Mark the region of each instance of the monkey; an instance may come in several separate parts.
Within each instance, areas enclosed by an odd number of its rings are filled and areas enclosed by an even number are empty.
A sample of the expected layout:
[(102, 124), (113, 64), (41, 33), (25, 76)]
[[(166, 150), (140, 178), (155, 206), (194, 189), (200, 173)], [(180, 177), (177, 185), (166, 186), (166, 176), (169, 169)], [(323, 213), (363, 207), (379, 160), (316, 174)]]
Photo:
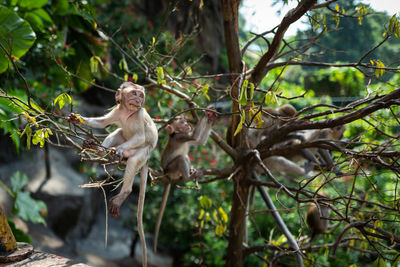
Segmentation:
[(255, 125), (251, 125), (254, 127), (249, 128), (249, 144), (251, 148), (255, 148), (262, 140), (262, 138), (268, 135), (268, 134), (279, 126), (281, 126), (285, 120), (292, 118), (296, 115), (297, 112), (293, 105), (287, 103), (276, 109), (269, 107), (263, 108), (261, 112), (261, 118), (263, 122), (260, 129), (255, 128)]
[[(263, 121), (262, 125), (259, 130), (254, 127), (249, 128), (249, 146), (254, 149), (262, 140), (266, 136), (272, 131), (276, 129), (284, 123), (284, 121), (293, 118), (297, 112), (293, 105), (287, 103), (276, 109), (269, 107), (263, 108), (262, 111), (261, 117)], [(291, 160), (283, 156), (271, 156), (264, 159), (263, 162), (271, 171), (275, 171), (279, 173), (291, 177), (306, 176), (309, 170), (309, 165), (307, 165), (303, 168), (299, 166)], [(303, 136), (293, 135), (288, 137), (288, 140), (297, 139), (303, 139)]]
[(140, 189), (138, 207), (138, 230), (142, 245), (143, 255), (143, 266), (147, 266), (147, 260), (146, 247), (142, 223), (146, 184), (148, 172), (148, 167), (147, 162), (156, 145), (158, 138), (158, 131), (152, 119), (143, 106), (145, 102), (145, 90), (142, 86), (129, 82), (124, 82), (120, 86), (115, 95), (115, 99), (118, 104), (110, 112), (103, 116), (99, 117), (81, 117), (82, 121), (72, 112), (67, 119), (74, 124), (84, 124), (90, 127), (97, 128), (104, 128), (109, 125), (115, 124), (119, 127), (104, 139), (102, 146), (106, 148), (112, 148), (120, 158), (126, 158), (126, 168), (124, 174), (122, 187), (119, 193), (110, 199), (110, 215), (116, 218), (119, 218), (119, 209), (132, 190), (135, 174), (141, 169), (140, 178)]
[[(343, 175), (342, 171), (335, 166), (330, 153), (328, 150), (319, 148), (305, 148), (288, 155), (280, 156), (272, 156), (264, 159), (264, 162), (269, 169), (280, 173), (284, 173), (290, 176), (304, 176), (317, 165), (326, 167), (337, 175)], [(255, 147), (260, 143), (263, 138), (283, 124), (284, 120), (292, 118), (296, 115), (297, 111), (291, 104), (283, 104), (279, 109), (274, 109), (269, 107), (263, 108), (262, 115), (263, 124), (261, 130), (253, 129), (249, 134), (249, 140), (251, 143), (251, 147)], [(324, 129), (305, 130), (296, 132), (290, 135), (282, 142), (274, 146), (276, 148), (284, 145), (287, 146), (320, 140), (341, 140), (344, 132), (346, 128), (344, 124), (330, 128)], [(296, 163), (303, 159), (307, 160), (303, 168), (297, 165)], [(315, 157), (319, 155), (320, 161)]]
[[(340, 169), (335, 166), (331, 155), (329, 151), (325, 149), (319, 148), (309, 148), (305, 149), (301, 149), (300, 151), (284, 156), (293, 162), (297, 162), (305, 158), (308, 162), (306, 164), (308, 169), (313, 169), (315, 165), (319, 165), (327, 168), (332, 171), (337, 175), (343, 175), (343, 173)], [(297, 136), (302, 136), (302, 138), (294, 139), (290, 140), (286, 145), (291, 145), (303, 143), (307, 143), (319, 140), (328, 140), (332, 141), (339, 140), (343, 138), (343, 134), (346, 129), (346, 125), (341, 125), (330, 128), (320, 129), (307, 130), (295, 132)], [(316, 156), (320, 156), (320, 161), (316, 160)]]
[(205, 144), (210, 134), (212, 125), (216, 119), (215, 112), (207, 111), (205, 116), (198, 122), (192, 133), (191, 131), (191, 127), (184, 117), (175, 117), (165, 128), (169, 135), (169, 138), (165, 147), (161, 155), (161, 163), (164, 174), (168, 177), (169, 181), (165, 183), (164, 191), (161, 206), (159, 211), (155, 229), (153, 249), (156, 253), (157, 249), (158, 235), (163, 215), (167, 201), (171, 185), (171, 183), (183, 178), (184, 182), (191, 181), (203, 175), (202, 170), (193, 170), (190, 165), (190, 161), (188, 155), (191, 144)]
[[(330, 210), (329, 206), (322, 203), (319, 203), (319, 209), (318, 207), (315, 203), (311, 203), (307, 211), (306, 216), (306, 220), (307, 224), (311, 230), (312, 234), (310, 239), (310, 243), (315, 239), (318, 234), (323, 234), (328, 228), (328, 221), (327, 219), (330, 215), (331, 210)], [(321, 191), (317, 197), (318, 198), (324, 197), (329, 198), (329, 195)]]

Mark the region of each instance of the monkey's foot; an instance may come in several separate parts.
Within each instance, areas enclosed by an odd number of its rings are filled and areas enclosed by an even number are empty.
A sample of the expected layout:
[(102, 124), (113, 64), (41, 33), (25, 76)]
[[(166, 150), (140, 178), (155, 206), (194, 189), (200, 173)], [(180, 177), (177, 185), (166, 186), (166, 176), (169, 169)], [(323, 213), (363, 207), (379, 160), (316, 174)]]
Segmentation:
[(191, 173), (187, 180), (184, 181), (187, 182), (197, 180), (197, 178), (203, 176), (204, 172), (202, 170), (198, 170), (194, 169), (191, 168)]
[(110, 199), (110, 207), (109, 211), (112, 217), (117, 218), (119, 218), (119, 210), (122, 204), (126, 198), (127, 197), (124, 197), (119, 194)]

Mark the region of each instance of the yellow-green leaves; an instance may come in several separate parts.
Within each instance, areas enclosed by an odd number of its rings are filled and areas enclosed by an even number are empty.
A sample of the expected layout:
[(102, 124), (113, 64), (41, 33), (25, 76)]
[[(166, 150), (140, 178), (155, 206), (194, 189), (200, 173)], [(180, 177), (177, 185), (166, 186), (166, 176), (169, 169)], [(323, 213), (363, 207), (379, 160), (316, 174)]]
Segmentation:
[[(201, 207), (199, 215), (197, 219), (200, 221), (200, 228), (204, 229), (206, 223), (211, 221), (213, 226), (214, 224), (215, 226), (215, 234), (221, 238), (226, 231), (227, 229), (228, 216), (227, 214), (222, 207), (217, 207), (213, 208), (211, 199), (208, 197), (203, 195), (198, 198)], [(212, 216), (209, 215), (212, 213)]]
[(30, 126), (29, 125), (28, 123), (25, 127), (24, 131), (20, 134), (21, 139), (25, 133), (26, 137), (27, 135), (27, 148), (30, 149), (31, 139), (32, 134), (32, 130)]
[(265, 104), (269, 105), (272, 104), (277, 104), (278, 102), (276, 95), (276, 94), (270, 91), (266, 93), (265, 98)]
[(255, 90), (254, 84), (250, 82), (250, 100), (253, 100), (254, 92), (254, 88)]
[(208, 84), (205, 84), (202, 89), (203, 95), (206, 97), (209, 102), (210, 100), (210, 98), (208, 94), (209, 87)]
[(212, 206), (212, 202), (210, 198), (206, 196), (202, 195), (204, 196), (200, 196), (198, 199), (201, 207), (204, 208), (210, 208)]
[(55, 107), (58, 102), (59, 108), (60, 109), (62, 109), (66, 102), (67, 103), (72, 104), (72, 98), (66, 93), (64, 93), (55, 98), (54, 102), (53, 100), (53, 104)]
[(44, 128), (37, 130), (34, 135), (32, 139), (32, 143), (35, 145), (40, 144), (40, 147), (43, 147), (44, 145), (45, 140), (49, 138), (49, 135), (52, 135), (52, 131), (48, 128)]
[(164, 71), (162, 67), (157, 67), (157, 76), (158, 84), (164, 84), (164, 85), (166, 84), (166, 80), (163, 78), (165, 78)]
[(39, 127), (38, 123), (36, 122), (36, 118), (31, 116), (26, 112), (22, 112), (23, 115), (25, 116), (29, 123), (33, 123), (36, 127)]
[(241, 120), (238, 125), (235, 131), (234, 136), (235, 136), (242, 130), (244, 122), (245, 122), (245, 111), (243, 110), (241, 118)]
[(226, 224), (228, 221), (228, 217), (226, 213), (221, 206), (220, 208), (219, 206), (218, 211), (214, 210), (213, 214), (213, 218), (214, 220), (217, 224), (215, 231), (216, 235), (220, 237), (226, 232), (227, 226), (226, 228)]
[(98, 65), (100, 61), (101, 63), (101, 59), (97, 56), (92, 56), (90, 59), (90, 69), (92, 73), (97, 73), (98, 71)]
[(376, 65), (376, 67), (375, 74), (377, 78), (378, 78), (378, 77), (383, 75), (385, 71), (385, 66), (383, 62), (379, 60), (374, 60), (376, 61), (370, 60), (370, 62), (372, 66)]
[(119, 63), (119, 68), (124, 71), (128, 71), (128, 66), (125, 58), (122, 58)]
[(359, 5), (356, 9), (356, 10), (358, 13), (358, 17), (359, 25), (362, 25), (362, 20), (365, 15), (366, 15), (367, 11), (366, 6), (362, 5)]
[(241, 105), (246, 105), (247, 103), (247, 94), (248, 80), (244, 80), (242, 85), (240, 94), (239, 103)]
[(398, 18), (397, 19), (396, 14), (394, 14), (391, 18), (389, 22), (389, 24), (386, 32), (383, 33), (383, 36), (386, 36), (387, 33), (393, 34), (398, 38), (400, 38), (400, 24)]

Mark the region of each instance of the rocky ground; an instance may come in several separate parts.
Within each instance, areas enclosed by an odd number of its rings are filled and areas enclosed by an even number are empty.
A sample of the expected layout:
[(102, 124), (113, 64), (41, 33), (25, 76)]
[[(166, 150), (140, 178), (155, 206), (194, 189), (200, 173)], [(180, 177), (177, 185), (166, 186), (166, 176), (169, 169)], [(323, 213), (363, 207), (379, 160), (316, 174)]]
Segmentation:
[[(10, 187), (10, 178), (13, 173), (18, 170), (27, 174), (31, 181), (26, 189), (30, 191), (34, 198), (42, 200), (47, 204), (48, 212), (46, 219), (47, 225), (27, 223), (18, 218), (14, 218), (17, 226), (28, 234), (33, 240), (34, 249), (55, 254), (97, 267), (108, 266), (140, 266), (141, 253), (140, 242), (136, 242), (137, 238), (131, 224), (127, 223), (128, 218), (133, 218), (131, 206), (137, 203), (136, 194), (132, 193), (122, 207), (120, 219), (108, 218), (108, 224), (107, 247), (105, 243), (106, 215), (103, 192), (98, 188), (79, 188), (80, 185), (88, 183), (87, 175), (79, 172), (79, 158), (73, 150), (49, 147), (50, 159), (50, 178), (46, 180), (46, 172), (44, 156), (44, 149), (32, 148), (30, 152), (16, 157), (0, 165), (0, 180)], [(150, 266), (172, 266), (172, 258), (161, 254), (154, 255), (149, 249), (148, 261)], [(12, 209), (12, 199), (0, 186), (0, 202), (9, 213)], [(133, 193), (139, 190), (134, 188)], [(150, 243), (147, 248), (152, 248)], [(98, 167), (100, 174), (102, 169)]]

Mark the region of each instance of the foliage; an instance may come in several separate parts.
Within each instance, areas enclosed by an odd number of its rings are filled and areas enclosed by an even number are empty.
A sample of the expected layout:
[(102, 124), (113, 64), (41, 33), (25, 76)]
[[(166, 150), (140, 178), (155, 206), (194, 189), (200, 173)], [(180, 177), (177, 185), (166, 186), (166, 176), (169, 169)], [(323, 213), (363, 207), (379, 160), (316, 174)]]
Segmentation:
[[(107, 157), (101, 157), (83, 148), (82, 139), (102, 138), (80, 127), (78, 131), (64, 120), (66, 113), (76, 109), (75, 95), (83, 93), (88, 89), (113, 91), (123, 81), (133, 81), (146, 86), (146, 108), (159, 126), (159, 144), (149, 163), (154, 172), (160, 172), (160, 152), (169, 137), (163, 128), (171, 117), (184, 113), (194, 124), (210, 103), (218, 109), (219, 121), (213, 127), (213, 141), (190, 151), (191, 166), (209, 172), (200, 181), (200, 190), (194, 190), (195, 182), (172, 188), (161, 228), (160, 243), (165, 244), (180, 259), (182, 266), (198, 265), (221, 266), (233, 257), (231, 245), (244, 218), (248, 218), (248, 238), (245, 249), (242, 245), (234, 252), (239, 254), (250, 249), (245, 261), (249, 266), (259, 265), (261, 259), (274, 264), (295, 265), (295, 258), (287, 234), (282, 232), (263, 199), (256, 195), (253, 206), (247, 209), (250, 187), (266, 187), (290, 232), (297, 240), (304, 254), (305, 266), (318, 265), (344, 266), (353, 263), (382, 265), (386, 260), (395, 264), (398, 251), (392, 244), (397, 233), (398, 134), (399, 130), (397, 99), (385, 99), (385, 95), (396, 91), (400, 76), (390, 62), (398, 51), (398, 18), (382, 15), (365, 17), (371, 10), (352, 1), (339, 1), (324, 11), (317, 9), (310, 12), (311, 29), (283, 42), (274, 42), (273, 30), (267, 37), (260, 35), (243, 52), (243, 57), (235, 61), (229, 41), (221, 58), (225, 69), (231, 68), (234, 62), (244, 63), (240, 68), (227, 70), (228, 74), (209, 74), (197, 45), (196, 31), (188, 35), (169, 32), (165, 26), (168, 19), (162, 14), (149, 20), (141, 11), (139, 5), (130, 1), (80, 2), (43, 1), (1, 1), (25, 25), (29, 24), (38, 38), (30, 51), (0, 76), (1, 93), (0, 98), (0, 127), (10, 134), (16, 146), (30, 149), (31, 143), (43, 147), (46, 141), (59, 146), (62, 140), (81, 152), (82, 160), (113, 165)], [(275, 180), (259, 170), (260, 182), (255, 182), (251, 175), (260, 165), (254, 155), (269, 157), (284, 136), (310, 129), (330, 128), (339, 124), (347, 124), (342, 142), (325, 143), (323, 147), (331, 150), (335, 163), (346, 175), (337, 176), (325, 168), (313, 170), (312, 175), (289, 180), (282, 174), (274, 173)], [(248, 130), (262, 127), (261, 109), (265, 107), (276, 107), (289, 102), (299, 111), (298, 117), (283, 122), (279, 129), (265, 137), (266, 146), (258, 149), (258, 153), (246, 143)], [(328, 193), (332, 214), (329, 218), (338, 224), (316, 239), (315, 243), (307, 244), (310, 229), (306, 226), (304, 215), (310, 203), (318, 201), (314, 195), (318, 190)], [(27, 182), (27, 176), (17, 172), (11, 179), (12, 189), (6, 189), (15, 199), (14, 212), (26, 220), (43, 223), (44, 204), (34, 201), (23, 189)], [(158, 178), (154, 177), (146, 198), (145, 229), (150, 233), (154, 227), (163, 187)], [(336, 256), (332, 256), (332, 245), (348, 225), (364, 221), (364, 226), (349, 228), (344, 242), (339, 242)], [(259, 71), (257, 67), (270, 50), (276, 54)], [(243, 46), (253, 36), (240, 30), (240, 42)], [(353, 97), (350, 102), (338, 103), (337, 96)], [(226, 142), (222, 137), (230, 131), (236, 137)], [(171, 6), (167, 11), (174, 15), (177, 6)], [(254, 75), (267, 70), (259, 81)], [(330, 53), (334, 50), (350, 51), (342, 54)], [(191, 7), (200, 8), (199, 2), (192, 2)], [(369, 49), (382, 41), (385, 45)], [(365, 108), (376, 109), (368, 113)]]
[(44, 202), (39, 200), (35, 200), (30, 196), (30, 192), (25, 191), (24, 188), (28, 183), (29, 179), (25, 173), (18, 171), (12, 175), (10, 179), (11, 183), (11, 188), (9, 188), (4, 184), (0, 182), (0, 186), (4, 189), (14, 198), (14, 202), (12, 214), (16, 216), (21, 217), (23, 220), (28, 221), (35, 223), (39, 223), (46, 224), (42, 214), (47, 214), (47, 208)]

